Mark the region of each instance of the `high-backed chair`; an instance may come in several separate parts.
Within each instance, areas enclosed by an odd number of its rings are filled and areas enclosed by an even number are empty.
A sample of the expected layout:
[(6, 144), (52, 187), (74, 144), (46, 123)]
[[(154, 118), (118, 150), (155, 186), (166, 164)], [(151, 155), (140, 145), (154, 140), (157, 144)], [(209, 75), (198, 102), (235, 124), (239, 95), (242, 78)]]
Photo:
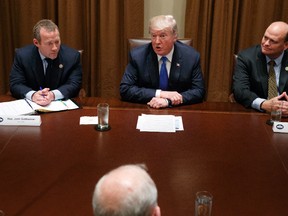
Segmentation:
[[(130, 38), (132, 39), (128, 39), (129, 43), (129, 48), (131, 49), (135, 47), (150, 43), (151, 41), (151, 39), (149, 38)], [(180, 41), (185, 44), (192, 46), (192, 39), (187, 38), (183, 38), (181, 39), (177, 39)]]
[[(231, 103), (235, 103), (236, 101), (234, 97), (234, 93), (232, 92), (228, 97), (229, 102)], [(234, 60), (233, 71), (236, 65), (237, 57), (238, 57), (235, 53), (234, 56)], [(233, 74), (232, 76), (232, 86), (233, 84)], [(231, 91), (233, 91), (232, 87), (231, 86)]]
[[(86, 97), (86, 92), (84, 88), (83, 89), (83, 85), (79, 92), (78, 96), (81, 98)], [(83, 59), (82, 61), (83, 57), (83, 50), (78, 50), (78, 51), (80, 54), (80, 61), (83, 68)], [(82, 79), (83, 81), (83, 78)]]

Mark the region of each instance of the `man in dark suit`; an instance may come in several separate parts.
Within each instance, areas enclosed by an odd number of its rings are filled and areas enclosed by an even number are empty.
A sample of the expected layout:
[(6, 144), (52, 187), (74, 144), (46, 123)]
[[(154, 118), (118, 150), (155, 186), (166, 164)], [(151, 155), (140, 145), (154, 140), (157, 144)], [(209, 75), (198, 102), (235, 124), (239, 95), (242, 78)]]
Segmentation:
[[(130, 58), (120, 85), (120, 94), (123, 100), (138, 103), (147, 103), (150, 107), (157, 108), (161, 108), (185, 104), (192, 104), (202, 102), (205, 94), (205, 90), (200, 61), (200, 55), (196, 50), (189, 46), (177, 41), (177, 25), (175, 19), (169, 15), (161, 15), (151, 18), (149, 26), (149, 32), (151, 36), (151, 43), (135, 48), (129, 52)], [(162, 71), (161, 66), (165, 72), (166, 78), (161, 75)], [(163, 61), (162, 57), (167, 57)]]
[[(242, 51), (238, 54), (233, 79), (233, 89), (235, 100), (248, 108), (249, 107), (262, 111), (270, 112), (271, 110), (272, 101), (279, 104), (283, 104), (282, 109), (282, 113), (287, 116), (288, 112), (287, 94), (288, 90), (288, 58), (287, 54), (288, 42), (288, 27), (287, 23), (278, 21), (271, 24), (266, 30), (264, 34), (260, 45), (254, 46)], [(269, 86), (268, 86), (270, 62), (273, 59), (273, 66), (277, 88), (275, 95), (268, 96), (268, 92)]]
[(78, 93), (81, 87), (82, 77), (82, 67), (80, 61), (80, 54), (78, 51), (63, 45), (61, 45), (60, 34), (57, 25), (50, 20), (41, 20), (34, 26), (33, 31), (34, 36), (33, 41), (34, 45), (30, 45), (17, 49), (10, 75), (10, 91), (15, 98), (26, 98), (31, 100), (40, 105), (47, 105), (51, 103), (51, 101), (61, 99), (66, 99), (77, 96)]

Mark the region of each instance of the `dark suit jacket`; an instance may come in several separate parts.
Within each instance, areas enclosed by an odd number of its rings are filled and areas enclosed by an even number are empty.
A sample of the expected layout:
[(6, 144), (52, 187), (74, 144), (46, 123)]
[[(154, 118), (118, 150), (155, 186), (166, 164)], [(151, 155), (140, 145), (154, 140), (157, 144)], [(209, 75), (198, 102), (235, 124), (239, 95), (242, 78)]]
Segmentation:
[[(154, 51), (150, 42), (149, 44), (138, 47), (130, 51), (129, 56), (129, 62), (127, 66), (120, 85), (120, 94), (123, 100), (140, 103), (148, 103), (155, 95), (156, 89), (159, 89), (159, 65), (157, 55)], [(183, 104), (189, 104), (202, 102), (205, 94), (205, 89), (200, 63), (200, 55), (191, 47), (177, 41), (174, 46), (174, 50), (169, 77), (169, 84), (168, 91), (177, 91), (183, 96)]]
[(48, 86), (45, 81), (45, 77), (44, 73), (43, 64), (37, 47), (33, 45), (29, 45), (22, 48), (17, 49), (14, 60), (10, 75), (10, 90), (12, 94), (15, 98), (24, 98), (27, 93), (32, 90), (38, 91), (40, 87), (44, 88), (47, 87), (51, 90), (57, 89), (63, 94), (65, 99), (76, 97), (81, 87), (82, 77), (82, 69), (80, 61), (80, 54), (78, 51), (63, 45), (62, 44), (56, 60), (54, 60), (54, 67), (56, 71), (53, 76), (53, 83)]
[[(246, 107), (251, 107), (252, 102), (257, 98), (262, 98), (266, 99), (268, 96), (268, 75), (266, 59), (264, 54), (262, 54), (260, 45), (257, 45), (242, 51), (238, 54), (237, 61), (234, 73), (233, 80), (233, 90), (236, 101), (240, 103)], [(288, 66), (287, 51), (284, 51), (284, 54), (281, 65), (279, 88), (280, 94), (286, 91), (288, 94)]]

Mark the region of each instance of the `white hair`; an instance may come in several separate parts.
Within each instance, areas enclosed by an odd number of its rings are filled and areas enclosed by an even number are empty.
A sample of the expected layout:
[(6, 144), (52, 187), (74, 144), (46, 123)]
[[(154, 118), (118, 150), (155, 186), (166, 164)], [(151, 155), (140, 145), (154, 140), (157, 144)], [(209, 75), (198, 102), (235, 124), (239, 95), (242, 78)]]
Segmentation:
[(178, 30), (176, 21), (172, 15), (158, 15), (160, 16), (156, 16), (150, 19), (149, 24), (149, 33), (151, 33), (151, 30), (162, 30), (167, 29), (167, 28), (171, 30), (171, 32), (177, 36), (178, 34)]

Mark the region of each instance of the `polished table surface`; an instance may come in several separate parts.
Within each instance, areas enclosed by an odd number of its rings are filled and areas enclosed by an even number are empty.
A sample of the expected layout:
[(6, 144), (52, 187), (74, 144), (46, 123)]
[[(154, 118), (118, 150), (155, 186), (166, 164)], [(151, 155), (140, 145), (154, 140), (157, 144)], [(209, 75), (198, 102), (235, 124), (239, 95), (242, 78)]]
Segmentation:
[[(135, 163), (145, 163), (158, 188), (159, 194), (159, 204), (163, 216), (194, 215), (194, 201), (196, 191), (207, 190), (213, 194), (213, 201), (212, 216), (241, 216), (245, 215), (274, 216), (283, 216), (288, 214), (288, 134), (273, 133), (271, 127), (265, 123), (269, 115), (245, 109), (238, 104), (222, 103), (205, 103), (161, 110), (150, 109), (144, 105), (127, 103), (114, 99), (88, 98), (76, 99), (83, 108), (69, 111), (41, 114), (42, 123), (41, 127), (9, 126), (0, 126), (0, 209), (8, 215), (42, 216), (59, 215), (92, 215), (91, 199), (95, 184), (100, 177), (108, 171), (122, 164)], [(179, 131), (175, 133), (158, 133), (140, 132), (136, 129), (137, 117), (143, 113), (148, 114), (171, 114), (183, 117), (184, 131)], [(79, 125), (80, 116), (97, 116), (96, 105), (100, 102), (108, 102), (110, 106), (110, 122), (112, 129), (106, 132), (99, 132), (95, 130), (93, 125)], [(7, 99), (0, 97), (2, 101)]]

